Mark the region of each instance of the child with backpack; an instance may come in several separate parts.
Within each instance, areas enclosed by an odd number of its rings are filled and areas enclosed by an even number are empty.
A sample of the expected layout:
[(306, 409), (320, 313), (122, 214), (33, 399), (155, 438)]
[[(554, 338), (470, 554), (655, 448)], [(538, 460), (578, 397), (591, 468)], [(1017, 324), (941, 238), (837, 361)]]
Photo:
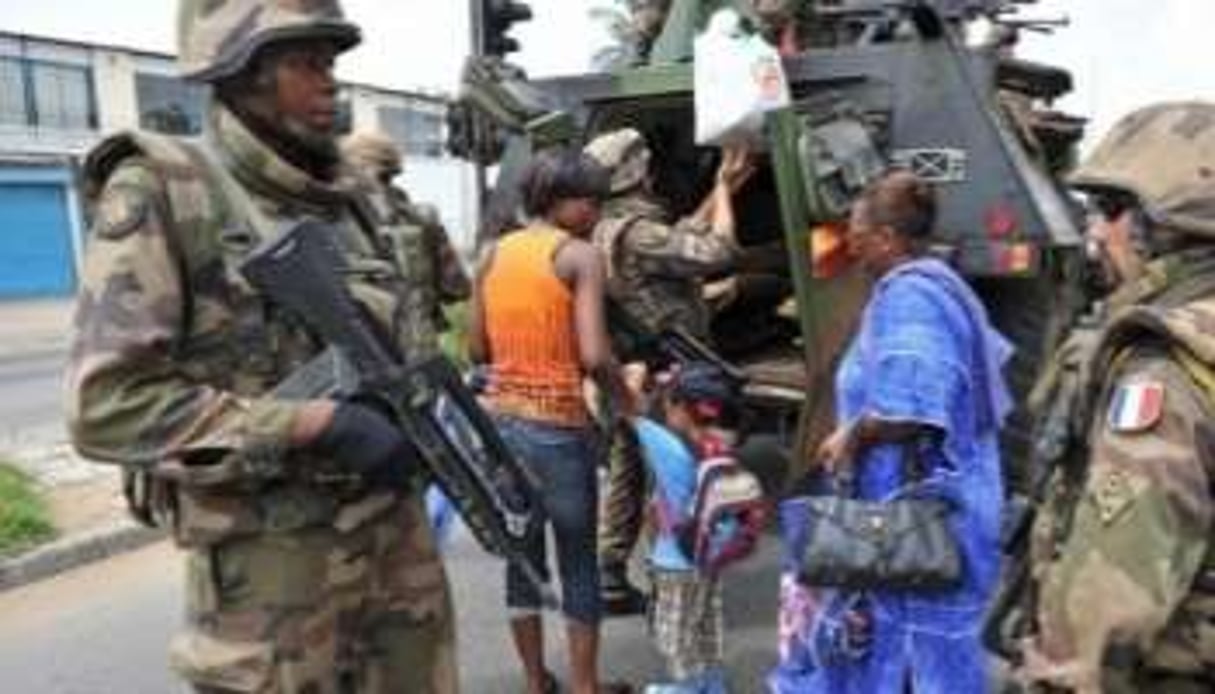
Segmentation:
[(718, 428), (723, 412), (732, 405), (736, 394), (728, 377), (713, 365), (694, 363), (676, 370), (660, 393), (659, 414), (662, 422), (640, 417), (635, 423), (643, 457), (653, 479), (652, 509), (656, 530), (649, 561), (653, 595), (650, 604), (650, 628), (655, 645), (665, 659), (670, 682), (648, 686), (646, 694), (721, 694), (727, 691), (723, 659), (723, 607), (719, 574), (725, 566), (745, 557), (754, 549), (764, 518), (764, 498), (757, 479), (734, 461), (726, 438)]

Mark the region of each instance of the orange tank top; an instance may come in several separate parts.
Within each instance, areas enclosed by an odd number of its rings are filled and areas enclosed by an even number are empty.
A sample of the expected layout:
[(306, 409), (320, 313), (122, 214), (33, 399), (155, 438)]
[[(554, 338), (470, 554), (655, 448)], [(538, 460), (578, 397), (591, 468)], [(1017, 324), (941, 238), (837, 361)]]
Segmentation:
[(531, 227), (507, 235), (498, 242), (490, 266), (482, 280), (481, 294), (491, 362), (487, 397), (491, 409), (498, 413), (561, 426), (580, 427), (590, 423), (582, 391), (582, 371), (578, 352), (572, 291), (554, 272), (553, 260), (557, 250), (568, 237), (565, 232), (547, 227)]

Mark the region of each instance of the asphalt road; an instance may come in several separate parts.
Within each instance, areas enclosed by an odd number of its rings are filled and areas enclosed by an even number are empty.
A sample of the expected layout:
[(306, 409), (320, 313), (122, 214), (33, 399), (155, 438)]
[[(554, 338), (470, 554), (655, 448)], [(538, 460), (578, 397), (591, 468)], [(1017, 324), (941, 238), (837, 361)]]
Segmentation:
[[(184, 691), (165, 668), (165, 647), (180, 620), (181, 556), (166, 542), (145, 549), (82, 568), (38, 584), (0, 594), (0, 691), (15, 694), (159, 694)], [(496, 561), (479, 551), (467, 536), (458, 535), (447, 557), (457, 606), (462, 691), (472, 694), (510, 694), (523, 689), (508, 637), (501, 597), (501, 568)], [(774, 659), (776, 574), (774, 545), (769, 544), (754, 558), (728, 575), (726, 585), (727, 625), (727, 663), (732, 672), (733, 691), (745, 694), (764, 691), (761, 678)], [(602, 666), (605, 674), (641, 684), (660, 674), (660, 664), (650, 647), (641, 618), (608, 621), (603, 638)], [(565, 674), (563, 646), (557, 621), (551, 618), (548, 640), (551, 667), (561, 676)]]
[(62, 389), (62, 374), (66, 355), (60, 352), (43, 352), (0, 359), (0, 449), (55, 443), (64, 440)]

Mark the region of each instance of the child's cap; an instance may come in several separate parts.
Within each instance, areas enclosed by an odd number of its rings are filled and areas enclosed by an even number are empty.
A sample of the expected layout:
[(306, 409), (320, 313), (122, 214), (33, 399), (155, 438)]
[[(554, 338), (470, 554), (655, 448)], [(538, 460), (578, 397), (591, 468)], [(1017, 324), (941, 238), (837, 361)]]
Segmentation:
[(723, 370), (712, 364), (704, 362), (691, 362), (680, 367), (671, 376), (670, 392), (673, 397), (690, 404), (697, 415), (706, 419), (717, 419), (736, 396), (735, 384)]

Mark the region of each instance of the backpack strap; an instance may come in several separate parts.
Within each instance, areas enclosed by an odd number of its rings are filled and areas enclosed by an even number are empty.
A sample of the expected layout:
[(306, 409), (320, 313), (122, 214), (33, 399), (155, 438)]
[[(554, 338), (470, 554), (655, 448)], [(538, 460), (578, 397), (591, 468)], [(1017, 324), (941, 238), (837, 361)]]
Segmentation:
[(724, 474), (728, 474), (737, 463), (734, 459), (723, 456), (719, 456), (705, 459), (700, 462), (697, 472), (697, 481), (692, 512), (692, 518), (699, 524), (704, 515), (709, 498), (708, 489), (715, 479)]
[(618, 289), (618, 269), (622, 261), (624, 241), (628, 235), (646, 216), (639, 214), (630, 214), (630, 215), (601, 224), (600, 228), (602, 232), (596, 236), (600, 246), (604, 249), (607, 263), (609, 285), (614, 289)]

